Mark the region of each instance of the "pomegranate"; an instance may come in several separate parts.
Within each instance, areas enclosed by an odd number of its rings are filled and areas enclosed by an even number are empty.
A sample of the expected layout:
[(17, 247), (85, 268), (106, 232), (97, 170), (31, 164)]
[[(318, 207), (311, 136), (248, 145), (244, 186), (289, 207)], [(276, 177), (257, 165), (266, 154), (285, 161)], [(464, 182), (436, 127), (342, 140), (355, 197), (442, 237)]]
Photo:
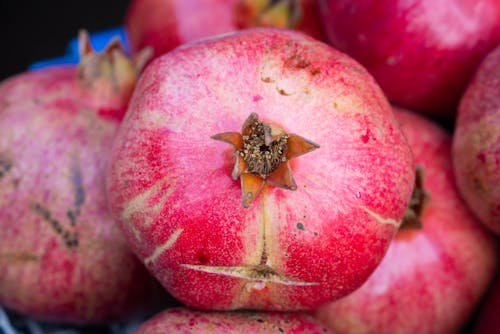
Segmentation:
[[(415, 161), (423, 170), (423, 178), (418, 177), (410, 208), (405, 218), (410, 218), (411, 225), (405, 225), (406, 220), (391, 244), (386, 255), (380, 265), (361, 288), (342, 299), (319, 308), (316, 315), (328, 327), (338, 333), (457, 333), (469, 318), (492, 278), (498, 264), (496, 253), (497, 245), (491, 234), (477, 221), (459, 195), (454, 183), (451, 160), (451, 138), (444, 130), (422, 117), (407, 111), (397, 110), (396, 116), (400, 121), (415, 156)], [(422, 226), (417, 226), (418, 220)]]
[(464, 199), (475, 214), (482, 222), (497, 234), (500, 234), (500, 45), (489, 54), (482, 63), (462, 98), (458, 112), (453, 140), (453, 162), (456, 182)]
[(202, 333), (206, 334), (243, 333), (261, 334), (274, 333), (303, 334), (326, 334), (331, 333), (328, 329), (324, 328), (319, 322), (312, 317), (304, 314), (294, 313), (266, 312), (267, 313), (251, 312), (206, 312), (181, 308), (172, 308), (160, 313), (140, 326), (134, 334), (191, 334)]
[(303, 34), (292, 31), (262, 28), (247, 30), (185, 45), (159, 58), (148, 66), (141, 77), (114, 145), (107, 180), (107, 191), (111, 209), (135, 252), (174, 297), (192, 307), (221, 310), (245, 308), (275, 310), (309, 309), (342, 296), (359, 287), (380, 262), (403, 216), (413, 188), (414, 168), (410, 150), (388, 103), (375, 82), (361, 66), (345, 55)]
[(82, 31), (80, 35), (81, 61), (78, 68), (74, 66), (58, 67), (18, 75), (0, 83), (0, 304), (22, 313), (45, 319), (73, 322), (98, 322), (126, 317), (141, 310), (149, 303), (148, 299), (156, 283), (130, 250), (108, 211), (104, 185), (104, 170), (115, 133), (124, 111), (144, 59), (135, 64), (125, 56), (118, 40), (111, 42), (102, 54), (96, 54), (89, 43), (88, 35)]
[(483, 57), (500, 42), (500, 0), (384, 0), (380, 1), (364, 0), (355, 1), (347, 0), (319, 0), (326, 35), (334, 46), (347, 53), (363, 64), (375, 78), (389, 99), (396, 104), (436, 117), (449, 120), (453, 118), (460, 98), (473, 72)]
[(318, 16), (316, 2), (312, 0), (281, 0), (277, 1), (265, 0), (256, 1), (252, 0), (133, 0), (128, 8), (125, 23), (127, 33), (132, 50), (136, 51), (148, 46), (153, 47), (155, 58), (172, 49), (189, 41), (241, 29), (260, 26), (283, 28), (294, 28), (305, 32), (318, 39), (324, 39)]

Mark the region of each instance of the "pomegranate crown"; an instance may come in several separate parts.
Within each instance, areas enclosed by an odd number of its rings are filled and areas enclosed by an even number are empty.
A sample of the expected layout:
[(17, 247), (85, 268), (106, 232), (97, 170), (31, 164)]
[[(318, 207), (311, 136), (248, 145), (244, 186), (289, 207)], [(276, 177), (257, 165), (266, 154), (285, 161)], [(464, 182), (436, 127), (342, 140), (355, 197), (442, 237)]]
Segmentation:
[(234, 150), (235, 161), (231, 176), (235, 181), (240, 177), (242, 192), (242, 206), (248, 208), (253, 201), (262, 190), (265, 184), (269, 184), (278, 187), (290, 190), (296, 190), (297, 186), (294, 179), (289, 161), (294, 158), (319, 148), (319, 145), (296, 134), (288, 134), (280, 128), (272, 124), (259, 121), (257, 113), (252, 113), (243, 124), (241, 133), (237, 132), (228, 132), (216, 134), (211, 138), (229, 143), (233, 146)]
[(78, 41), (80, 61), (77, 68), (78, 80), (80, 86), (85, 93), (91, 96), (98, 106), (111, 109), (123, 109), (127, 106), (139, 75), (149, 59), (152, 55), (152, 49), (148, 47), (144, 49), (140, 52), (132, 59), (127, 56), (122, 46), (118, 37), (113, 38), (101, 53), (97, 53), (92, 46), (88, 34), (85, 30), (80, 30)]

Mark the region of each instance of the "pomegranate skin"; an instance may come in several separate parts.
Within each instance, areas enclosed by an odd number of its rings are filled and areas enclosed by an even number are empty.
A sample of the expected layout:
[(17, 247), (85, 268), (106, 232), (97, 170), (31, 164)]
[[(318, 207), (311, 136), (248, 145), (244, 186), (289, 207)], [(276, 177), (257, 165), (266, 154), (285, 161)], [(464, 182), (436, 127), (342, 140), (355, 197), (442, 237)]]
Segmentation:
[(463, 197), (476, 216), (487, 226), (498, 235), (500, 231), (500, 85), (500, 45), (484, 59), (461, 100), (457, 117), (453, 141), (453, 162), (456, 182)]
[(500, 277), (497, 272), (497, 275), (488, 290), (480, 309), (479, 310), (477, 318), (475, 320), (472, 333), (477, 334), (482, 334), (495, 333), (500, 327), (500, 320), (498, 316), (498, 310), (500, 307)]
[(475, 69), (488, 52), (500, 42), (500, 2), (496, 0), (439, 0), (435, 1), (415, 0), (352, 1), (346, 0), (320, 0), (320, 11), (325, 32), (333, 46), (347, 53), (364, 65), (375, 78), (390, 101), (396, 104), (431, 116), (449, 120), (453, 119), (460, 99)]
[[(347, 294), (362, 284), (380, 261), (405, 211), (414, 183), (414, 167), (410, 150), (388, 103), (375, 82), (360, 65), (345, 55), (300, 33), (274, 29), (252, 29), (186, 45), (164, 55), (151, 63), (142, 75), (114, 144), (107, 180), (107, 190), (111, 211), (120, 224), (132, 248), (169, 292), (180, 301), (192, 307), (219, 310), (245, 308), (274, 310), (309, 309)], [(238, 131), (251, 112), (257, 112), (261, 119), (320, 144), (319, 149), (290, 161), (298, 189), (291, 191), (267, 185), (248, 209), (243, 208), (240, 182), (232, 180), (233, 151), (230, 145), (211, 139), (213, 135), (228, 131)]]
[(185, 308), (172, 308), (158, 314), (140, 326), (134, 334), (194, 334), (198, 333), (211, 334), (247, 333), (258, 334), (276, 333), (299, 334), (328, 334), (332, 332), (325, 328), (316, 320), (312, 317), (304, 314), (296, 313), (268, 312), (263, 313), (255, 312), (211, 312), (192, 310)]
[[(154, 48), (153, 59), (187, 42), (224, 33), (230, 32), (244, 28), (239, 26), (237, 18), (236, 5), (242, 0), (133, 0), (127, 10), (125, 21), (125, 26), (131, 47), (134, 52), (149, 46)], [(302, 12), (301, 18), (296, 28), (318, 39), (325, 40), (320, 24), (318, 10), (316, 2), (312, 0), (299, 0), (298, 2)]]
[(459, 195), (454, 182), (451, 161), (451, 138), (444, 130), (421, 116), (398, 108), (396, 114), (414, 154), (416, 164), (424, 167), (424, 189), (430, 194), (422, 216), (422, 229), (402, 229), (396, 235), (380, 265), (361, 288), (342, 299), (319, 308), (316, 315), (327, 327), (338, 333), (458, 333), (470, 317), (498, 267), (497, 243), (489, 232), (475, 218)]
[(152, 292), (162, 291), (141, 263), (129, 249), (118, 227), (114, 223), (107, 207), (104, 185), (104, 170), (125, 101), (118, 99), (105, 99), (103, 89), (95, 97), (78, 83), (76, 66), (69, 66), (42, 70), (18, 75), (0, 83), (0, 245), (0, 304), (24, 314), (43, 319), (65, 322), (94, 323), (127, 318), (145, 311), (151, 303)]

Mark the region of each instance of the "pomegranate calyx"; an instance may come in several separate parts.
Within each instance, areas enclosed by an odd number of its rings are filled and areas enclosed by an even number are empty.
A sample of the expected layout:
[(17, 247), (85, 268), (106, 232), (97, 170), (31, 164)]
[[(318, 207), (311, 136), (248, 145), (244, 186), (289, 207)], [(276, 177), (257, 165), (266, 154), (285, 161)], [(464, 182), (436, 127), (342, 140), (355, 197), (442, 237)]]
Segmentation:
[(422, 222), (422, 218), (423, 212), (428, 201), (430, 197), (429, 193), (425, 190), (424, 185), (424, 170), (423, 166), (416, 166), (416, 172), (415, 185), (413, 191), (409, 204), (404, 216), (401, 224), (400, 229), (419, 229), (423, 227)]
[(300, 136), (287, 133), (275, 125), (259, 121), (257, 113), (252, 113), (244, 122), (241, 133), (233, 132), (227, 132), (214, 135), (212, 139), (223, 141), (232, 145), (234, 149), (235, 162), (231, 175), (234, 180), (240, 178), (242, 191), (242, 204), (247, 209), (261, 191), (266, 183), (278, 187), (290, 190), (296, 190), (297, 186), (294, 180), (289, 160), (319, 148), (317, 144)]
[(237, 27), (244, 29), (244, 28), (259, 27), (271, 27), (287, 29), (292, 29), (297, 26), (302, 16), (301, 7), (297, 0), (239, 0), (235, 5), (235, 23)]
[(128, 103), (137, 80), (140, 73), (152, 55), (152, 49), (148, 47), (139, 52), (133, 59), (127, 56), (123, 47), (118, 38), (112, 39), (102, 52), (97, 53), (92, 46), (88, 34), (84, 29), (79, 32), (78, 43), (80, 60), (77, 68), (78, 82), (81, 90), (96, 102), (97, 106), (103, 109), (115, 109), (121, 111), (125, 108)]

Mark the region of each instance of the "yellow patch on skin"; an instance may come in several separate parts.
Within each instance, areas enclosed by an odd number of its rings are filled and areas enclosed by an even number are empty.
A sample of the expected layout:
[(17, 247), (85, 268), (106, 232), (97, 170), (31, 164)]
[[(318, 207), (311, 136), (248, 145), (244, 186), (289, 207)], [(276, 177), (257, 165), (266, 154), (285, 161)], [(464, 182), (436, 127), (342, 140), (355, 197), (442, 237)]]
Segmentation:
[(9, 262), (10, 264), (15, 263), (31, 262), (35, 262), (40, 261), (40, 256), (27, 252), (8, 252), (10, 253), (6, 253), (0, 254), (0, 262), (3, 261)]
[(365, 109), (362, 100), (356, 95), (346, 95), (342, 96), (335, 96), (332, 105), (333, 109), (337, 112), (346, 113), (352, 113)]
[[(202, 265), (180, 264), (180, 266), (193, 270), (225, 276), (246, 279), (255, 282), (267, 282), (285, 285), (300, 286), (311, 286), (318, 285), (321, 283), (315, 282), (306, 282), (297, 280), (283, 276), (273, 270), (273, 269), (266, 265), (248, 266), (212, 266)], [(255, 286), (262, 288), (260, 283)]]
[(158, 258), (161, 254), (169, 249), (173, 246), (180, 236), (182, 234), (183, 230), (184, 229), (180, 228), (174, 231), (170, 236), (165, 243), (155, 248), (155, 249), (151, 255), (145, 259), (145, 264), (148, 265), (153, 264)]
[[(140, 240), (140, 234), (136, 226), (131, 221), (132, 215), (136, 213), (143, 213), (145, 217), (142, 226), (147, 227), (152, 224), (156, 217), (160, 212), (167, 198), (171, 196), (175, 188), (176, 181), (172, 182), (173, 180), (169, 175), (156, 183), (151, 187), (130, 200), (124, 205), (124, 209), (121, 216), (122, 221), (126, 224), (134, 234), (137, 240)], [(168, 181), (171, 181), (170, 186), (165, 190), (157, 204), (150, 206), (147, 205), (147, 201), (156, 193), (161, 190)]]
[(150, 110), (142, 113), (138, 113), (142, 116), (142, 121), (137, 123), (140, 124), (144, 123), (148, 125), (145, 127), (149, 130), (153, 130), (160, 129), (164, 127), (164, 124), (170, 124), (171, 122), (171, 117), (167, 114), (163, 112), (155, 110)]
[(385, 225), (392, 225), (396, 227), (398, 229), (401, 223), (393, 219), (389, 218), (384, 218), (382, 217), (378, 214), (372, 211), (365, 207), (362, 207), (362, 210), (369, 214), (371, 216), (378, 222)]

